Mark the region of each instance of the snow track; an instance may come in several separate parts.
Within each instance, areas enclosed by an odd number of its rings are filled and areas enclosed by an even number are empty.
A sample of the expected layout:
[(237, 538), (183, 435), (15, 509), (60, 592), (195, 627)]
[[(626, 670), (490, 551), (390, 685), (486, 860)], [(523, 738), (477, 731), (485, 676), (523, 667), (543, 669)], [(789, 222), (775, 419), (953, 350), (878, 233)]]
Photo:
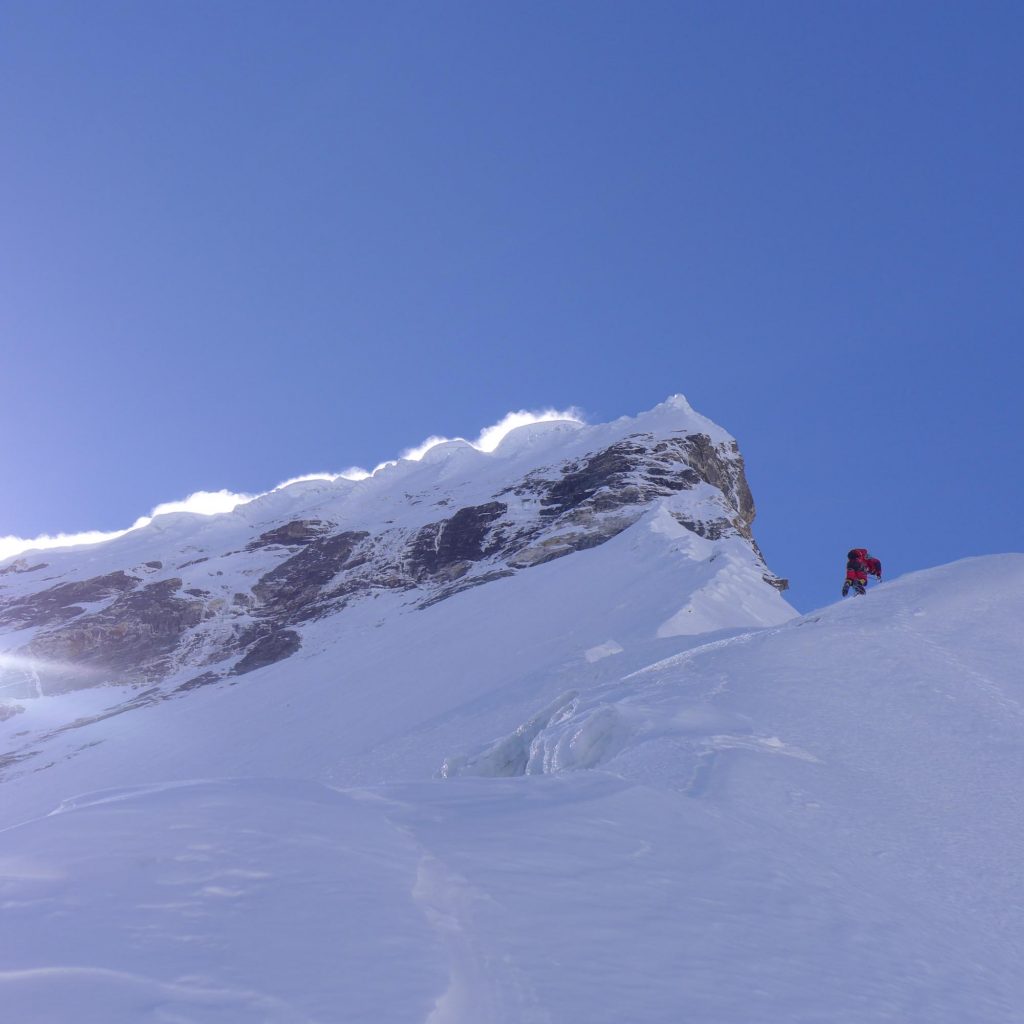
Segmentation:
[(468, 1021), (487, 1021), (493, 1024), (550, 1024), (552, 1018), (540, 1003), (526, 973), (515, 965), (513, 958), (490, 947), (483, 941), (477, 925), (479, 909), (493, 898), (476, 888), (428, 853), (421, 859), (414, 895), (435, 930), (448, 957), (450, 974), (448, 987), (438, 999), (425, 1024), (461, 1024)]

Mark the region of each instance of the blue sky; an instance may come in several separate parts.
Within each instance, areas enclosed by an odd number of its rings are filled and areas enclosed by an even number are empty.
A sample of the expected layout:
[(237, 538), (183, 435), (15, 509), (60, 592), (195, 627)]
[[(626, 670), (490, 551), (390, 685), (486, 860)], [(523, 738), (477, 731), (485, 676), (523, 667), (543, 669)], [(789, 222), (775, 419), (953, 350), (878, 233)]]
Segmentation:
[(9, 0), (1, 7), (0, 314), (0, 536), (122, 528), (158, 504), (201, 490), (261, 491), (299, 473), (376, 464), (432, 434), (475, 436), (511, 409), (580, 406), (593, 421), (637, 413), (677, 391), (739, 438), (760, 514), (754, 530), (773, 570), (792, 579), (791, 599), (803, 611), (837, 598), (845, 549), (868, 545), (897, 573), (976, 554), (1021, 549), (1024, 182), (1024, 9), (1018, 3), (548, 3), (138, 2)]

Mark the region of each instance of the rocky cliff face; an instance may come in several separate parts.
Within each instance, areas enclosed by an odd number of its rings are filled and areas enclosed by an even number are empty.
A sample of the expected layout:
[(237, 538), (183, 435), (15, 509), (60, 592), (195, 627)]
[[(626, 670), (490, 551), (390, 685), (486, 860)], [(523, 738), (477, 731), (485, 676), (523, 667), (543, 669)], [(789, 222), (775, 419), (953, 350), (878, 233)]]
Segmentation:
[(737, 550), (764, 583), (781, 590), (787, 585), (767, 571), (750, 529), (756, 512), (736, 443), (677, 399), (648, 415), (599, 428), (561, 425), (516, 430), (492, 456), (455, 441), (428, 452), (421, 463), (397, 463), (364, 480), (293, 486), (221, 517), (173, 516), (105, 545), (18, 559), (0, 569), (0, 697), (11, 700), (107, 684), (130, 684), (159, 697), (238, 677), (300, 651), (304, 625), (388, 594), (402, 613), (415, 614), (464, 591), (603, 545), (659, 508), (706, 546), (704, 557)]

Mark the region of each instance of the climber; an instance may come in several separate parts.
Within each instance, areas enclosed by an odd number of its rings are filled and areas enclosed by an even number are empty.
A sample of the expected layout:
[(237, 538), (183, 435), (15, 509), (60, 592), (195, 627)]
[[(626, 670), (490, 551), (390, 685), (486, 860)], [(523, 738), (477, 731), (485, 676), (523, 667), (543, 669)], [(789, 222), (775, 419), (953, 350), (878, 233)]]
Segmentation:
[(846, 597), (851, 589), (858, 595), (865, 595), (869, 575), (874, 575), (880, 582), (881, 578), (881, 564), (879, 559), (870, 556), (866, 548), (856, 548), (849, 551), (846, 569), (846, 576), (842, 590), (842, 596)]

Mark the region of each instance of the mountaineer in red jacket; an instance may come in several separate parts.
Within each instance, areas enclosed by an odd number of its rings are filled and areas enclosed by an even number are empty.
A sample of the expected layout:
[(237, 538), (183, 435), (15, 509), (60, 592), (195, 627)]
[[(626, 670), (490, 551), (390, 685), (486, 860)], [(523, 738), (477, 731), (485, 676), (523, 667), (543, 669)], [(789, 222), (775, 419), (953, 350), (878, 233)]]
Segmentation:
[(856, 548), (849, 551), (846, 569), (846, 576), (842, 590), (842, 597), (847, 596), (851, 589), (858, 595), (865, 595), (869, 575), (873, 575), (880, 582), (882, 569), (880, 560), (869, 555), (867, 548)]

